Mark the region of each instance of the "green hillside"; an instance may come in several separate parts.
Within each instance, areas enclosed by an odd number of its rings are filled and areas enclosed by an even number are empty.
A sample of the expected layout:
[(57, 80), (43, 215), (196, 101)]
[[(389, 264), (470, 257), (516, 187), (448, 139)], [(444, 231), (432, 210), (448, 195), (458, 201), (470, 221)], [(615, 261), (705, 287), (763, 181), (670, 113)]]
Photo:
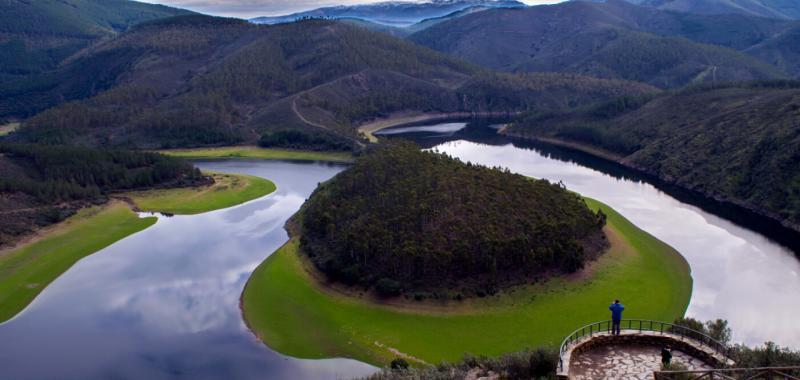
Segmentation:
[(800, 90), (793, 82), (692, 89), (648, 100), (624, 99), (584, 111), (565, 114), (529, 115), (510, 128), (509, 133), (527, 137), (550, 137), (600, 148), (618, 156), (621, 162), (687, 188), (695, 190), (717, 199), (726, 200), (775, 218), (796, 229), (800, 228), (800, 126), (797, 121), (800, 116)]
[(0, 81), (43, 71), (54, 68), (66, 58), (100, 40), (111, 37), (138, 23), (155, 19), (190, 13), (186, 11), (169, 7), (124, 0), (5, 0), (0, 3)]
[(794, 24), (786, 21), (769, 20), (739, 15), (709, 16), (660, 11), (616, 1), (604, 3), (571, 2), (550, 6), (540, 6), (523, 9), (493, 9), (441, 23), (407, 37), (412, 41), (493, 69), (508, 71), (554, 71), (575, 73), (606, 78), (636, 80), (662, 87), (677, 87), (693, 83), (783, 78), (789, 65), (773, 66), (740, 51), (778, 36)]
[[(66, 99), (87, 99), (63, 104), (28, 119), (12, 138), (33, 142), (52, 143), (106, 144), (145, 148), (220, 145), (244, 142), (255, 143), (263, 132), (286, 129), (300, 129), (334, 138), (354, 141), (359, 139), (354, 126), (368, 119), (390, 116), (393, 112), (449, 112), (487, 109), (488, 99), (471, 95), (504, 92), (512, 86), (524, 99), (491, 106), (493, 110), (511, 112), (523, 110), (532, 100), (553, 97), (542, 90), (548, 87), (529, 88), (528, 80), (506, 80), (500, 89), (491, 81), (479, 79), (491, 74), (472, 65), (400, 39), (339, 22), (311, 20), (273, 26), (255, 25), (239, 20), (197, 16), (185, 16), (146, 23), (82, 53), (74, 62), (59, 70), (0, 90), (0, 116), (35, 114), (44, 104), (55, 105)], [(596, 102), (610, 96), (635, 95), (656, 91), (651, 87), (635, 83), (599, 80), (574, 76), (541, 76), (538, 80), (560, 88), (555, 104), (568, 107)]]

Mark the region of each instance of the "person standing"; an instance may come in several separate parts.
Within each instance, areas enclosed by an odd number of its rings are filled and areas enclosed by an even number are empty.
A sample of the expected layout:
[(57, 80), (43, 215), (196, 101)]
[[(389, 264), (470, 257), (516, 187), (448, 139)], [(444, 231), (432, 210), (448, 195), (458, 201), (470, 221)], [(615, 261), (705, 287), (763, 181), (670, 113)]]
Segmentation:
[(671, 347), (669, 346), (665, 346), (667, 347), (662, 348), (661, 354), (662, 360), (662, 364), (663, 368), (667, 369), (670, 367), (672, 356)]
[(620, 325), (622, 318), (622, 313), (624, 309), (624, 305), (621, 304), (619, 300), (615, 300), (613, 304), (610, 305), (609, 309), (612, 313), (612, 335), (620, 335)]

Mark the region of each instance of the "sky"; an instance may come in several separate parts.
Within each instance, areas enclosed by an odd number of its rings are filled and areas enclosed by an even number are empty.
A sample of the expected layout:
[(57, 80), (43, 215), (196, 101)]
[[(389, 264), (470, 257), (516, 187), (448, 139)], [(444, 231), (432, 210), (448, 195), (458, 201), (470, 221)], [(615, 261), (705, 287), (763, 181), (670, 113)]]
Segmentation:
[[(199, 12), (213, 15), (246, 18), (251, 18), (261, 16), (283, 15), (296, 12), (325, 6), (338, 5), (360, 4), (374, 2), (369, 0), (139, 0), (144, 2), (161, 4), (193, 10)], [(530, 5), (559, 3), (565, 0), (520, 0)]]

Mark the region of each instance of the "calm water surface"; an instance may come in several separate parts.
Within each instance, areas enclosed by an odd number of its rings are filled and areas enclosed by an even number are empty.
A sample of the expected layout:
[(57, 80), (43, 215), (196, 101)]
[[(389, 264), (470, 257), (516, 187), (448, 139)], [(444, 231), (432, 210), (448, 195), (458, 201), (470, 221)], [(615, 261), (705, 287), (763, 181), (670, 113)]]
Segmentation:
[[(471, 162), (491, 166), (507, 167), (514, 172), (555, 182), (562, 181), (570, 189), (608, 204), (635, 224), (678, 250), (690, 264), (694, 281), (693, 295), (686, 315), (703, 320), (727, 319), (734, 332), (734, 339), (749, 344), (759, 344), (769, 340), (785, 346), (800, 347), (800, 262), (791, 251), (760, 234), (681, 201), (646, 182), (600, 171), (607, 163), (571, 159), (568, 153), (555, 154), (548, 150), (512, 142), (495, 134), (495, 128), (488, 127), (460, 128), (449, 123), (445, 129), (437, 125), (430, 133), (424, 133), (424, 126), (403, 127), (413, 134), (405, 134), (423, 145)], [(628, 310), (628, 318), (635, 318), (635, 310)]]
[(297, 360), (275, 353), (256, 340), (243, 323), (238, 304), (243, 287), (253, 269), (288, 239), (283, 224), (300, 206), (318, 184), (339, 172), (344, 167), (321, 164), (252, 161), (201, 163), (200, 168), (226, 172), (252, 174), (273, 180), (279, 189), (269, 196), (236, 207), (194, 216), (161, 217), (157, 224), (82, 260), (53, 283), (22, 314), (0, 326), (0, 379), (341, 379), (375, 372), (374, 367), (352, 360)]
[[(317, 185), (340, 171), (344, 167), (317, 163), (232, 161), (199, 163), (203, 169), (256, 175), (273, 180), (279, 187), (274, 194), (236, 207), (194, 216), (161, 217), (157, 224), (80, 261), (45, 290), (22, 314), (0, 326), (0, 379), (343, 379), (372, 373), (376, 368), (350, 359), (300, 360), (279, 355), (257, 341), (242, 322), (238, 301), (243, 287), (253, 269), (288, 239), (282, 225), (296, 211)], [(768, 340), (800, 348), (800, 276), (800, 265), (794, 255), (787, 249), (754, 232), (674, 198), (646, 182), (607, 172), (603, 167), (541, 149), (516, 145), (494, 134), (494, 127), (471, 130), (464, 125), (449, 123), (435, 126), (430, 134), (418, 126), (404, 131), (431, 147), (472, 162), (505, 167), (522, 174), (565, 183), (571, 189), (607, 203), (642, 228), (678, 249), (689, 260), (695, 281), (689, 315), (701, 319), (723, 318), (729, 320), (738, 340), (752, 345)]]

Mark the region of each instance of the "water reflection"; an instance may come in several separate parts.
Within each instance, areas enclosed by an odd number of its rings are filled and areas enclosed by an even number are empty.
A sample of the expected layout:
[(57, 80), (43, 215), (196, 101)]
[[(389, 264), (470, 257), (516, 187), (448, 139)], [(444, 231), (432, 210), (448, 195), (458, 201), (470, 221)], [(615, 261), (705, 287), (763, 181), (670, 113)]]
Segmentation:
[(209, 162), (199, 164), (205, 169), (262, 176), (274, 180), (279, 189), (270, 196), (229, 209), (193, 216), (161, 217), (156, 225), (117, 243), (81, 261), (53, 283), (19, 316), (0, 326), (0, 379), (221, 379), (337, 379), (372, 373), (375, 368), (353, 360), (297, 360), (274, 353), (256, 340), (242, 322), (238, 304), (241, 291), (252, 270), (287, 239), (283, 224), (300, 206), (318, 184), (336, 174), (343, 167), (334, 165), (270, 162)]
[[(703, 320), (722, 318), (728, 320), (735, 334), (734, 339), (749, 344), (758, 344), (770, 340), (786, 346), (800, 347), (800, 325), (796, 322), (800, 311), (800, 263), (791, 250), (740, 224), (747, 224), (747, 220), (739, 220), (737, 224), (685, 202), (695, 196), (672, 188), (669, 194), (652, 185), (647, 179), (609, 162), (596, 160), (586, 155), (567, 153), (562, 149), (510, 140), (495, 134), (494, 130), (473, 123), (448, 137), (433, 137), (418, 126), (415, 133), (402, 136), (412, 138), (427, 148), (431, 148), (471, 162), (491, 166), (507, 167), (513, 172), (554, 181), (563, 181), (570, 189), (609, 204), (638, 226), (679, 250), (690, 264), (694, 281), (693, 294), (687, 315)], [(739, 216), (739, 212), (716, 205), (703, 204), (704, 208), (721, 208), (720, 214)], [(789, 234), (785, 241), (797, 244), (796, 235)]]

